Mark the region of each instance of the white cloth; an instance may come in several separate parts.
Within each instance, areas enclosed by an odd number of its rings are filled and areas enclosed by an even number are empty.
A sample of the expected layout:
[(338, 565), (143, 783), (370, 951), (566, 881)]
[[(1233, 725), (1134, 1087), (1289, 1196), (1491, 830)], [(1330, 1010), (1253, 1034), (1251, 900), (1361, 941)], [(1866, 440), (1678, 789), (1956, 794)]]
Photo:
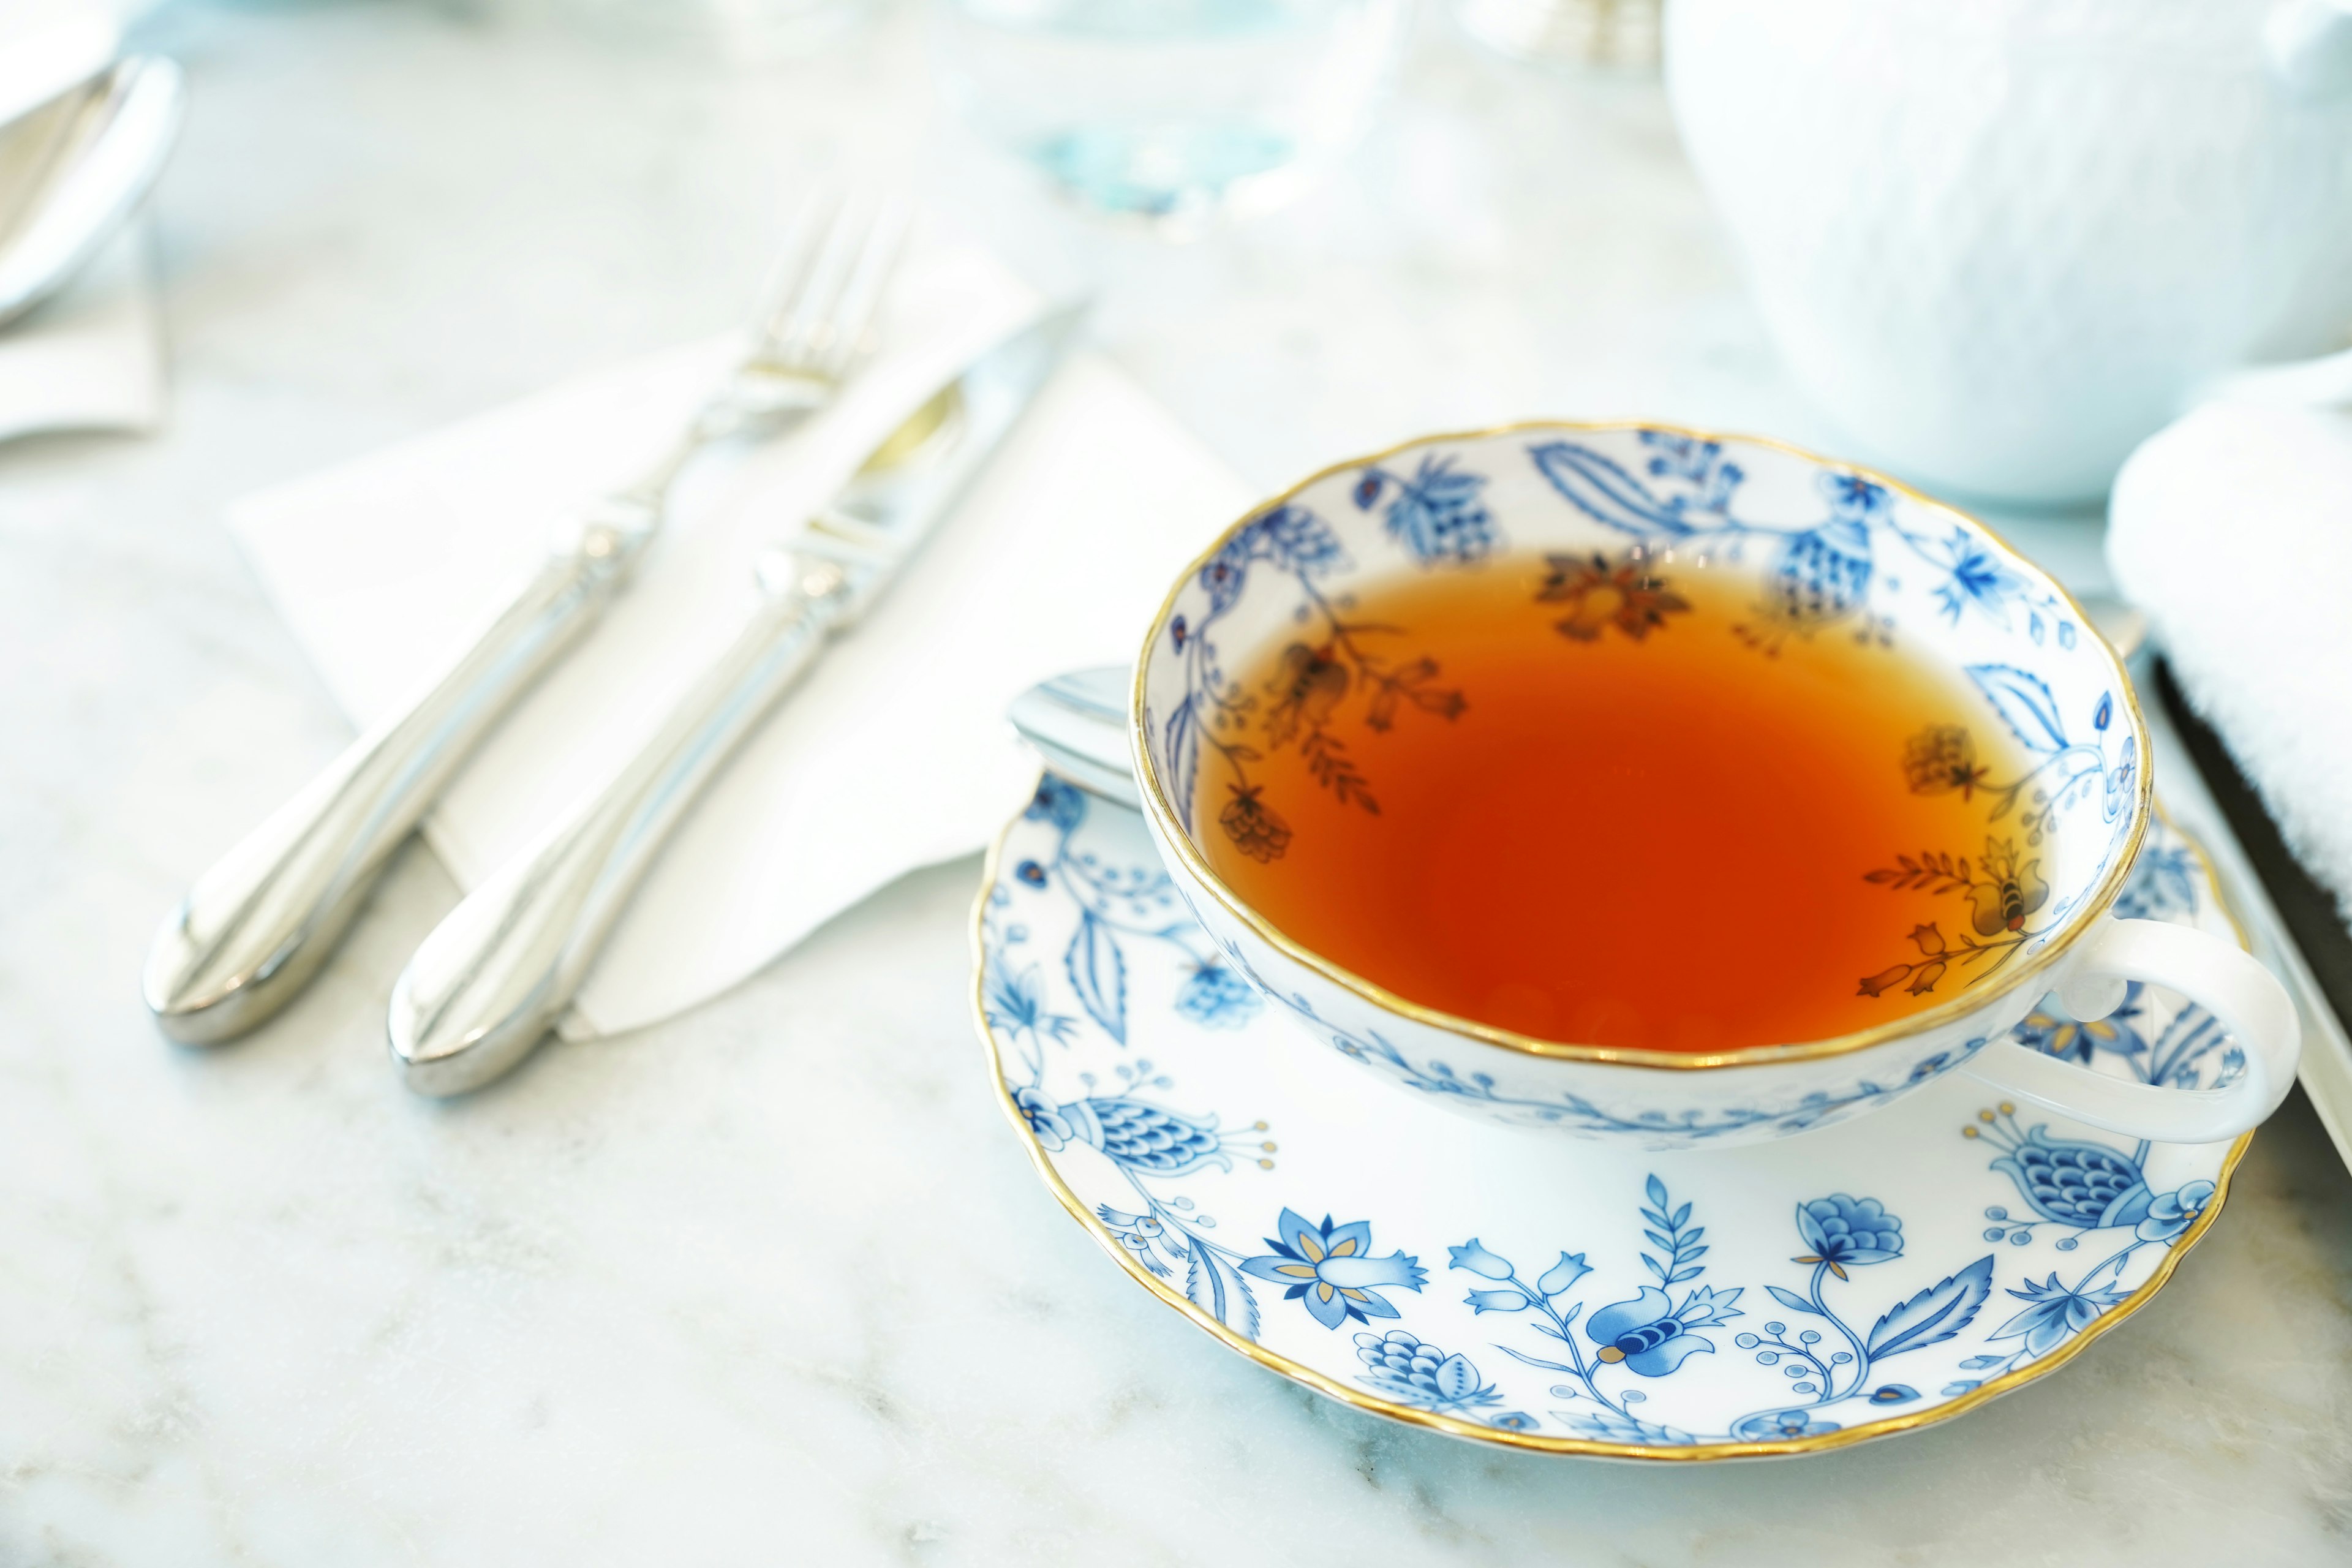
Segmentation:
[(152, 248), (144, 221), (134, 220), (104, 247), (70, 285), (0, 333), (0, 440), (40, 432), (71, 430), (148, 431), (161, 422), (165, 401), (161, 325), (150, 263)]
[(2143, 444), (2119, 474), (2111, 500), (2108, 554), (2120, 590), (2147, 611), (2186, 693), (2222, 736), (2303, 865), (2335, 892), (2341, 910), (2352, 911), (2352, 616), (2345, 607), (2352, 579), (2352, 415), (2246, 403), (2215, 403), (2199, 408)]
[[(1034, 773), (1002, 715), (1024, 686), (1066, 668), (1130, 659), (1160, 595), (1195, 549), (1249, 504), (1249, 490), (1108, 363), (1082, 353), (1068, 363), (966, 499), (866, 621), (835, 646), (702, 800), (638, 895), (564, 1026), (572, 1037), (641, 1026), (735, 984), (838, 912), (908, 870), (977, 849), (1019, 803)], [(230, 522), (269, 592), (346, 711), (364, 724), (431, 674), (509, 594), (562, 511), (625, 480), (675, 432), (730, 349), (712, 342), (572, 384), (393, 450), (236, 503)], [(425, 826), (427, 840), (466, 888), (475, 886), (569, 802), (612, 773), (750, 608), (751, 561), (822, 502), (855, 462), (946, 369), (1036, 310), (1037, 299), (983, 254), (929, 253), (904, 270), (883, 328), (884, 353), (833, 409), (789, 439), (689, 470), (667, 531), (607, 616), (495, 733)]]

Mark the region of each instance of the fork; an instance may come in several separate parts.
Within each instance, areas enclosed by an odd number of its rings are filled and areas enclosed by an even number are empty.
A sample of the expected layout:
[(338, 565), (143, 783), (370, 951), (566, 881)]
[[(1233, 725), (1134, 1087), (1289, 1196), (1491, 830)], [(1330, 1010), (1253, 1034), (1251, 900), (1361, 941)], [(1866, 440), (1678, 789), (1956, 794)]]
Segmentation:
[(669, 450), (635, 482), (591, 505), (562, 527), (539, 573), (480, 637), (412, 700), (370, 727), (337, 759), (202, 876), (156, 933), (142, 975), (143, 997), (165, 1036), (186, 1044), (213, 1044), (257, 1027), (302, 988), (340, 938), (397, 847), (500, 717), (602, 613), (661, 527), (674, 482), (698, 453), (722, 440), (782, 434), (831, 403), (857, 358), (903, 245), (910, 216), (901, 201), (820, 191), (802, 205), (765, 284), (746, 351), (698, 409)]

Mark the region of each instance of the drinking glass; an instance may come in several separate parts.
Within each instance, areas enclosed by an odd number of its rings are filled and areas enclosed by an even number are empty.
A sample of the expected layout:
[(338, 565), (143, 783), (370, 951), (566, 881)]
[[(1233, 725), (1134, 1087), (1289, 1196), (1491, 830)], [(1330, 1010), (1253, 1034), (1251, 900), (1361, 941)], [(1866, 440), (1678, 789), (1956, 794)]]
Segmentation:
[(1411, 0), (935, 0), (932, 42), (935, 70), (947, 99), (983, 138), (1031, 163), (1083, 209), (1182, 229), (1220, 212), (1258, 209), (1286, 198), (1360, 137), (1397, 55)]

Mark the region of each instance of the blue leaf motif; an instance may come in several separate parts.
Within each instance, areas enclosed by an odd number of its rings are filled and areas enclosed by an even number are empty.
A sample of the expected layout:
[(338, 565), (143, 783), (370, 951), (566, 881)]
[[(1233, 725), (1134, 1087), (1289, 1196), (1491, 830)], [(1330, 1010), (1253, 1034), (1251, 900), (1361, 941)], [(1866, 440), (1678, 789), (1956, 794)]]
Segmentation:
[(1188, 832), (1192, 826), (1193, 801), (1200, 751), (1198, 722), (1193, 699), (1188, 696), (1171, 716), (1166, 728), (1164, 743), (1167, 777), (1165, 782), (1178, 805)]
[(1082, 1005), (1092, 1017), (1118, 1043), (1125, 1044), (1125, 979), (1123, 957), (1111, 927), (1089, 910), (1082, 917), (1065, 956), (1066, 971)]
[(1693, 527), (1644, 484), (1613, 460), (1591, 448), (1571, 442), (1556, 440), (1531, 445), (1528, 452), (1536, 468), (1567, 500), (1602, 524), (1638, 537), (1688, 534)]
[(1247, 1282), (1228, 1264), (1196, 1241), (1188, 1246), (1190, 1258), (1185, 1289), (1186, 1298), (1218, 1321), (1238, 1331), (1244, 1338), (1255, 1341), (1261, 1323), (1257, 1306)]
[(1874, 1361), (1953, 1338), (1971, 1321), (1990, 1293), (1994, 1258), (1990, 1254), (1890, 1310), (1873, 1325), (1864, 1346)]
[(1776, 1285), (1767, 1285), (1766, 1289), (1777, 1300), (1790, 1310), (1810, 1315), (1818, 1315), (1819, 1310), (1807, 1299)]
[(2047, 684), (2031, 673), (2009, 665), (1989, 664), (1968, 667), (1967, 672), (2021, 742), (2032, 752), (2052, 753), (2063, 750), (2068, 743), (2055, 699)]

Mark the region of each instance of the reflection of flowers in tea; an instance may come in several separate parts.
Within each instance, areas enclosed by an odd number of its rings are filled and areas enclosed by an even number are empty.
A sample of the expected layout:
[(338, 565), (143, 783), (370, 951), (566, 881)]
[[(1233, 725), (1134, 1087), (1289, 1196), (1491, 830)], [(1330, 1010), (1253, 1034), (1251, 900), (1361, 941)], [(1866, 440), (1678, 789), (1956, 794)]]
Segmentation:
[(1433, 685), (1440, 671), (1436, 660), (1423, 656), (1395, 666), (1367, 652), (1360, 640), (1377, 634), (1394, 635), (1395, 627), (1344, 620), (1309, 587), (1310, 600), (1322, 611), (1327, 637), (1321, 643), (1292, 642), (1282, 650), (1262, 689), (1265, 701), (1239, 683), (1215, 693), (1211, 740), (1233, 776), (1227, 786), (1233, 797), (1220, 813), (1220, 825), (1243, 853), (1263, 862), (1280, 858), (1293, 835), (1288, 824), (1258, 798), (1265, 785), (1251, 781), (1245, 764), (1263, 760), (1261, 750), (1219, 734), (1244, 731), (1254, 718), (1268, 751), (1296, 744), (1312, 779), (1341, 802), (1378, 815), (1378, 802), (1332, 725), (1351, 695), (1367, 694), (1362, 718), (1367, 729), (1384, 732), (1405, 704), (1451, 721), (1467, 706), (1460, 691)]
[(1276, 698), (1265, 716), (1265, 734), (1269, 744), (1278, 746), (1296, 737), (1302, 726), (1318, 729), (1328, 721), (1349, 691), (1351, 678), (1329, 644), (1312, 648), (1299, 642), (1286, 647), (1265, 689)]
[(1907, 981), (1905, 990), (1915, 996), (1931, 991), (1952, 963), (1973, 965), (1990, 958), (1970, 981), (1995, 972), (2036, 933), (2026, 929), (2028, 921), (2047, 904), (2052, 891), (2041, 874), (2039, 858), (2019, 861), (2013, 839), (1988, 837), (1984, 856), (1972, 867), (1969, 858), (1937, 852), (1896, 856), (1897, 866), (1867, 872), (1865, 880), (1898, 891), (1918, 889), (1939, 895), (1961, 892), (1969, 899), (1972, 933), (1961, 932), (1956, 947), (1935, 921), (1916, 926), (1909, 935), (1923, 954), (1918, 961), (1897, 963), (1859, 981), (1859, 994), (1875, 997)]
[(1260, 801), (1261, 786), (1235, 786), (1231, 799), (1220, 814), (1220, 823), (1229, 837), (1244, 854), (1265, 864), (1277, 858), (1286, 851), (1293, 833), (1282, 817)]
[(1906, 745), (1903, 766), (1909, 788), (1914, 794), (1931, 795), (1958, 791), (1964, 799), (1971, 799), (1975, 789), (1981, 784), (1990, 770), (1978, 763), (1974, 743), (1968, 730), (1961, 725), (1931, 726), (1912, 737)]
[(1627, 637), (1639, 642), (1654, 628), (1665, 626), (1667, 614), (1689, 612), (1690, 604), (1669, 589), (1664, 578), (1650, 571), (1638, 553), (1630, 552), (1614, 565), (1599, 552), (1588, 556), (1552, 554), (1546, 556), (1548, 574), (1537, 595), (1538, 603), (1567, 605), (1569, 613), (1555, 625), (1567, 637), (1585, 643), (1596, 640), (1612, 624)]

